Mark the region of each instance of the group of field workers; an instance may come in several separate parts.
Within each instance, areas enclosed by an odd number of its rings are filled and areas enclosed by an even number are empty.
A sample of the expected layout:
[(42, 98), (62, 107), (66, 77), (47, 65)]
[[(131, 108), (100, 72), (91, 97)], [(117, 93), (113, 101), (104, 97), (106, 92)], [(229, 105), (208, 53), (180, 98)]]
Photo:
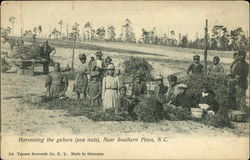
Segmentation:
[[(234, 104), (231, 106), (236, 107), (232, 109), (238, 109), (243, 111), (246, 110), (246, 102), (245, 104), (246, 98), (246, 92), (248, 88), (248, 81), (249, 65), (246, 61), (246, 51), (242, 50), (238, 50), (240, 51), (235, 52), (233, 56), (234, 60), (230, 67), (230, 73), (228, 76), (231, 82), (231, 90), (233, 90), (229, 96), (229, 98)], [(200, 57), (199, 55), (195, 55), (194, 57), (193, 55), (193, 64), (192, 64), (188, 67), (187, 74), (191, 73), (196, 75), (203, 74), (203, 66), (200, 62)], [(218, 62), (220, 62), (220, 58), (216, 55), (213, 59), (213, 65), (208, 68), (208, 74), (213, 75), (221, 75), (225, 74), (223, 66)], [(214, 94), (213, 91), (210, 93)], [(206, 94), (201, 93), (204, 95)]]
[[(93, 56), (87, 63), (87, 58), (85, 54), (80, 54), (79, 59), (80, 63), (76, 68), (76, 78), (73, 86), (73, 90), (76, 94), (79, 101), (83, 100), (89, 103), (90, 107), (102, 107), (103, 110), (114, 109), (117, 114), (133, 114), (133, 110), (136, 105), (143, 100), (144, 97), (153, 95), (149, 93), (148, 88), (144, 79), (144, 73), (140, 71), (134, 76), (131, 89), (131, 95), (127, 94), (127, 88), (122, 78), (120, 70), (115, 68), (111, 57), (107, 56), (105, 60), (103, 60), (103, 55), (101, 51), (97, 51), (95, 59)], [(167, 75), (168, 86), (164, 85), (163, 78), (160, 74), (153, 79), (157, 83), (154, 87), (154, 94), (161, 103), (165, 103), (172, 107), (180, 106), (189, 108), (193, 106), (193, 98), (186, 94), (187, 85), (185, 84), (178, 83), (176, 75)], [(248, 85), (247, 79), (248, 75), (248, 64), (245, 60), (246, 52), (242, 51), (239, 51), (234, 53), (234, 61), (231, 66), (230, 71), (230, 77), (234, 80), (235, 84), (234, 86), (237, 92), (241, 92), (243, 96), (237, 97), (236, 95), (236, 101), (239, 101), (245, 98)], [(68, 81), (60, 71), (60, 64), (55, 62), (54, 71), (49, 74), (45, 85), (50, 96), (56, 98), (61, 98), (66, 96), (65, 93), (68, 87)], [(203, 109), (208, 113), (212, 115), (216, 114), (220, 108), (215, 98), (215, 94), (205, 82), (199, 97), (194, 97), (199, 100), (197, 103), (199, 107)], [(193, 62), (187, 69), (187, 74), (198, 75), (203, 73), (203, 66), (200, 62), (200, 56), (196, 54), (193, 58)], [(208, 67), (208, 74), (213, 75), (217, 75), (224, 74), (224, 69), (220, 63), (220, 58), (216, 55), (213, 59), (213, 65)]]

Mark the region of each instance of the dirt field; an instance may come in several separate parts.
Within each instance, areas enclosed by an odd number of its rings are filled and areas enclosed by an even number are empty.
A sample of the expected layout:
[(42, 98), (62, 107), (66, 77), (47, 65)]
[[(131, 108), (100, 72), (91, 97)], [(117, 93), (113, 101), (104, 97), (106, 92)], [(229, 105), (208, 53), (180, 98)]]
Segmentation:
[[(94, 122), (83, 116), (69, 116), (65, 110), (54, 110), (40, 109), (26, 103), (20, 98), (5, 99), (6, 97), (13, 96), (24, 95), (28, 93), (41, 93), (45, 92), (44, 81), (45, 83), (46, 76), (42, 75), (32, 77), (28, 76), (21, 76), (14, 73), (5, 73), (1, 75), (1, 113), (2, 133), (8, 135), (14, 134), (23, 135), (41, 135), (49, 133), (58, 134), (64, 133), (66, 132), (70, 134), (109, 134), (113, 135), (141, 133), (142, 134), (153, 134), (151, 135), (165, 134), (171, 137), (191, 136), (196, 137), (210, 136), (214, 137), (235, 137), (240, 136), (247, 137), (249, 134), (249, 127), (247, 123), (234, 123), (235, 128), (233, 129), (225, 128), (221, 129), (208, 126), (197, 122), (189, 121), (161, 121), (160, 123), (128, 122)], [(155, 74), (169, 75), (176, 72), (183, 72), (187, 65), (191, 63), (189, 56), (179, 56), (175, 59), (174, 54), (163, 56), (150, 55), (134, 54), (133, 55), (147, 58), (155, 69)], [(62, 63), (62, 67), (64, 67), (68, 64), (71, 64), (71, 59), (72, 53), (71, 49), (61, 48), (57, 47), (57, 52), (53, 59), (58, 62)], [(105, 56), (111, 56), (117, 67), (123, 61), (133, 54), (131, 53), (125, 53), (104, 51)], [(92, 50), (88, 50), (76, 49), (75, 62), (78, 63), (78, 53), (86, 53), (88, 58), (96, 52)], [(70, 81), (70, 85), (66, 94), (71, 98), (75, 99), (76, 97), (72, 90), (73, 81)], [(37, 71), (41, 71), (41, 67), (37, 66)], [(231, 60), (230, 60), (226, 64), (227, 67)]]

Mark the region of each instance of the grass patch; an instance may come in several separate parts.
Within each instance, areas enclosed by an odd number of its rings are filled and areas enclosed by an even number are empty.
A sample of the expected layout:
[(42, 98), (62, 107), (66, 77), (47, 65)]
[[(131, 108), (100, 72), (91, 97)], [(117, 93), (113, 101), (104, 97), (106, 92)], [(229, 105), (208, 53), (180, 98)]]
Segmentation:
[(70, 99), (64, 99), (60, 100), (58, 99), (54, 99), (52, 100), (48, 100), (42, 103), (36, 105), (40, 108), (43, 108), (52, 110), (59, 109), (63, 109), (67, 111), (70, 116), (84, 116), (95, 121), (131, 121), (132, 119), (129, 115), (123, 114), (115, 114), (115, 110), (113, 109), (112, 109), (105, 111), (100, 107), (90, 107), (89, 103), (86, 101), (78, 101)]

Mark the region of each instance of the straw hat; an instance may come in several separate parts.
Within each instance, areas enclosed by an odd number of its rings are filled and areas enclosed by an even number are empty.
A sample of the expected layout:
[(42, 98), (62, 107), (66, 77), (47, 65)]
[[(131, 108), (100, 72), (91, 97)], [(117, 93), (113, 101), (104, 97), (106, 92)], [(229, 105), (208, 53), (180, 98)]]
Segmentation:
[(115, 68), (114, 64), (111, 64), (107, 66), (107, 70), (115, 70)]
[(158, 75), (153, 79), (158, 80), (162, 80), (163, 78), (163, 76), (159, 75)]

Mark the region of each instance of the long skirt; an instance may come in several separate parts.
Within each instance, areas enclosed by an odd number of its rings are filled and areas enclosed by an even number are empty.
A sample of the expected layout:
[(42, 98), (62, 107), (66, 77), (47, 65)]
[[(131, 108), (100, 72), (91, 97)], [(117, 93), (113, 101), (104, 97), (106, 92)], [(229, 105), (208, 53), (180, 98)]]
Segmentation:
[(112, 90), (110, 89), (109, 91), (109, 89), (105, 91), (103, 99), (103, 108), (104, 110), (118, 107), (118, 101), (117, 103), (118, 95), (118, 90)]
[(78, 73), (76, 77), (75, 84), (75, 85), (73, 89), (74, 92), (86, 94), (86, 90), (88, 83), (88, 78), (86, 74), (82, 74)]
[(51, 97), (60, 97), (62, 94), (62, 90), (60, 85), (54, 85), (52, 84), (50, 88), (49, 93)]

